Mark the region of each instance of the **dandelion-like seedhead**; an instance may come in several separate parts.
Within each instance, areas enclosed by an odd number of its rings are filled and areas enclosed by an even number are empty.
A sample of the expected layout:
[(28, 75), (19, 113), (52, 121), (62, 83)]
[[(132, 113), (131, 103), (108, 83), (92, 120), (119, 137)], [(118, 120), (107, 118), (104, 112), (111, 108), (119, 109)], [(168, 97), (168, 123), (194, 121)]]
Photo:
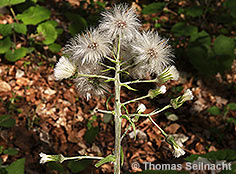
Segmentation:
[(78, 35), (70, 40), (70, 42), (66, 45), (64, 50), (64, 54), (69, 55), (72, 60), (78, 64), (81, 65), (86, 64), (84, 63), (91, 64), (95, 64), (99, 62), (104, 58), (102, 57), (109, 55), (111, 52), (110, 48), (111, 46), (111, 39), (108, 37), (98, 29), (90, 29), (85, 33), (81, 35)]
[(140, 72), (137, 75), (140, 77), (142, 77), (141, 73), (147, 72), (151, 74), (158, 74), (163, 71), (163, 69), (172, 63), (174, 55), (173, 56), (171, 46), (167, 44), (167, 40), (160, 37), (157, 32), (153, 32), (149, 31), (147, 32), (142, 32), (137, 40), (137, 42), (132, 42), (133, 53), (138, 54), (138, 55), (135, 59), (135, 61), (140, 64), (135, 68), (137, 68), (136, 72)]
[(56, 80), (61, 80), (65, 78), (65, 79), (71, 77), (76, 71), (76, 65), (73, 63), (67, 58), (63, 56), (59, 59), (59, 60), (54, 69), (54, 76)]
[(124, 5), (120, 4), (121, 5), (116, 5), (112, 10), (108, 11), (102, 13), (102, 19), (100, 22), (100, 26), (98, 27), (108, 35), (108, 37), (112, 38), (113, 40), (119, 36), (123, 39), (126, 40), (130, 41), (135, 38), (135, 37), (138, 32), (138, 28), (141, 26), (138, 19), (136, 14), (133, 8), (129, 8), (128, 5)]
[(79, 75), (81, 74), (94, 75), (94, 74), (99, 75), (101, 75), (102, 68), (100, 66), (96, 66), (88, 67), (88, 66), (85, 68), (81, 67), (80, 71), (79, 69), (78, 72), (78, 77), (75, 79), (74, 80), (76, 86), (81, 95), (88, 100), (92, 97), (90, 96), (100, 96), (104, 95), (105, 92), (109, 90), (109, 87), (107, 83), (105, 83), (103, 79), (97, 78), (93, 78)]

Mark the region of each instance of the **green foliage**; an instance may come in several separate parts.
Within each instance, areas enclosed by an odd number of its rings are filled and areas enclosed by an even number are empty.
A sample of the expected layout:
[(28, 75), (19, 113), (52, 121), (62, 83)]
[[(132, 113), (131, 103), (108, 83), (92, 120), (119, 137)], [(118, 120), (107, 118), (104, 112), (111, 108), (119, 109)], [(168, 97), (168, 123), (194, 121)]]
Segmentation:
[(220, 115), (221, 113), (220, 109), (218, 107), (214, 106), (213, 106), (207, 110), (210, 114), (215, 115)]
[(194, 6), (192, 7), (186, 8), (185, 11), (186, 15), (189, 16), (194, 17), (198, 17), (202, 15), (203, 11), (203, 7), (199, 6)]
[(91, 128), (87, 130), (84, 136), (85, 141), (90, 144), (92, 144), (94, 141), (99, 131), (99, 127), (91, 127)]
[(5, 53), (9, 50), (11, 46), (11, 42), (10, 37), (6, 37), (4, 40), (0, 40), (0, 54), (4, 54)]
[(68, 163), (68, 167), (71, 171), (73, 173), (77, 173), (82, 171), (86, 169), (87, 167), (88, 169), (89, 164), (90, 166), (92, 161), (90, 160), (82, 159), (84, 160), (76, 161), (69, 161)]
[(236, 1), (234, 0), (226, 0), (225, 3), (226, 7), (230, 9), (231, 14), (235, 19), (236, 17)]
[(226, 160), (227, 162), (234, 161), (236, 160), (236, 151), (234, 150), (218, 150), (220, 151), (215, 151), (209, 152), (205, 154), (200, 155), (194, 154), (190, 155), (189, 157), (185, 158), (185, 160), (191, 162), (195, 161), (199, 157), (207, 158), (209, 160), (215, 161)]
[(95, 167), (99, 167), (104, 164), (110, 162), (115, 162), (115, 156), (110, 154), (110, 155), (107, 156), (99, 161), (95, 164)]
[(43, 35), (45, 39), (43, 41), (44, 44), (47, 45), (54, 43), (57, 38), (57, 32), (54, 26), (51, 22), (45, 22), (43, 23), (38, 25), (37, 30), (37, 32), (42, 34)]
[(0, 7), (8, 6), (13, 5), (19, 4), (25, 2), (25, 0), (1, 0), (0, 3)]
[(7, 36), (11, 34), (12, 30), (11, 24), (0, 24), (0, 32), (3, 36)]
[(0, 117), (0, 126), (2, 127), (9, 128), (14, 126), (15, 124), (15, 119), (11, 118), (13, 116), (9, 115), (3, 115), (1, 116)]
[(172, 25), (171, 31), (174, 35), (178, 37), (185, 36), (189, 36), (194, 35), (198, 31), (197, 27), (190, 25), (186, 25), (186, 24), (182, 22), (178, 22), (180, 23), (176, 23), (173, 27)]
[(54, 53), (56, 53), (60, 51), (61, 47), (61, 45), (54, 43), (52, 43), (52, 44), (48, 46), (49, 50), (53, 52)]
[(48, 166), (51, 170), (55, 170), (59, 172), (61, 174), (65, 173), (64, 172), (64, 169), (62, 164), (55, 162), (48, 162)]
[(21, 47), (21, 48), (13, 50), (8, 50), (5, 55), (5, 57), (8, 61), (13, 62), (14, 62), (20, 59), (25, 56), (26, 56), (26, 55), (28, 51), (28, 49), (24, 47)]
[(7, 170), (8, 174), (24, 174), (25, 159), (26, 158), (22, 158), (20, 159), (19, 159), (10, 164), (6, 169)]
[(161, 2), (154, 2), (156, 3), (152, 3), (146, 6), (144, 6), (143, 10), (142, 8), (142, 13), (145, 14), (149, 14), (158, 13), (162, 11), (165, 6), (165, 3)]
[(86, 29), (88, 25), (86, 19), (81, 16), (80, 15), (68, 12), (68, 13), (65, 14), (66, 17), (72, 22), (70, 26), (69, 27), (69, 31), (72, 36)]
[(26, 35), (27, 29), (26, 25), (21, 23), (13, 23), (13, 25), (12, 25), (14, 30), (17, 32), (17, 33)]
[(41, 6), (37, 5), (38, 6), (33, 6), (24, 11), (22, 14), (19, 14), (17, 15), (17, 19), (22, 20), (25, 25), (35, 25), (41, 22), (50, 18), (50, 11), (47, 9)]
[(14, 148), (9, 148), (5, 150), (4, 149), (3, 154), (7, 154), (13, 156), (17, 154), (18, 154), (18, 150), (17, 150)]

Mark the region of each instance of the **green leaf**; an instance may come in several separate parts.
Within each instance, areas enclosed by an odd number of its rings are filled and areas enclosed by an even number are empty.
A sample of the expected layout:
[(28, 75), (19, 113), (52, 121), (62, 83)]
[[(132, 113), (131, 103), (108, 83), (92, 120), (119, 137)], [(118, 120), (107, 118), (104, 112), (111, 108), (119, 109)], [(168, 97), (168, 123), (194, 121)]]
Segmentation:
[(3, 151), (5, 152), (3, 152), (4, 154), (13, 155), (11, 156), (18, 154), (18, 150), (14, 148), (9, 148)]
[(48, 46), (49, 50), (53, 52), (54, 53), (56, 53), (60, 51), (61, 47), (61, 45), (54, 43)]
[[(4, 147), (2, 146), (0, 146), (0, 155), (3, 153), (4, 149)], [(1, 159), (1, 158), (0, 157), (0, 159)]]
[(8, 50), (5, 55), (5, 57), (8, 61), (13, 62), (14, 62), (24, 57), (27, 53), (28, 49), (23, 47), (20, 48), (15, 50)]
[(143, 14), (150, 14), (162, 12), (163, 8), (165, 7), (165, 3), (161, 2), (154, 2), (156, 3), (152, 3), (144, 7), (142, 11)]
[(0, 7), (2, 7), (6, 6), (19, 4), (25, 2), (25, 0), (1, 0), (0, 3)]
[(202, 15), (203, 11), (203, 7), (199, 6), (192, 6), (194, 7), (190, 7), (185, 9), (186, 13), (186, 15), (193, 17), (197, 17)]
[(225, 5), (226, 3), (226, 7), (230, 9), (231, 14), (235, 19), (236, 17), (236, 1), (234, 0), (226, 0)]
[(25, 158), (20, 158), (22, 159), (19, 159), (10, 164), (6, 169), (8, 173), (9, 174), (24, 174), (24, 168), (25, 162)]
[(232, 124), (236, 125), (236, 119), (231, 117), (227, 119), (228, 124), (229, 123), (234, 123)]
[(194, 26), (190, 25), (186, 25), (186, 24), (182, 22), (178, 22), (180, 23), (176, 23), (173, 27), (172, 25), (171, 31), (174, 35), (178, 37), (185, 36), (190, 36), (196, 34), (198, 32), (198, 28)]
[(5, 38), (4, 40), (0, 40), (0, 54), (6, 53), (11, 47), (11, 42), (10, 37)]
[(220, 115), (221, 113), (220, 109), (218, 107), (214, 106), (213, 106), (207, 110), (210, 114), (215, 115)]
[(72, 23), (69, 27), (69, 31), (71, 35), (74, 35), (82, 31), (87, 28), (88, 25), (87, 22), (84, 17), (81, 16), (77, 14), (71, 13), (67, 13), (65, 14), (67, 18), (71, 21), (72, 21)]
[(199, 157), (207, 158), (207, 159), (215, 161), (226, 160), (227, 162), (236, 160), (236, 152), (235, 150), (231, 150), (225, 149), (227, 150), (212, 151), (205, 154), (199, 155), (194, 154), (189, 156), (190, 157), (185, 158), (186, 161), (190, 161), (191, 162), (195, 161)]
[(75, 161), (69, 161), (68, 164), (68, 168), (74, 173), (78, 173), (84, 170), (89, 167), (90, 163), (91, 165), (92, 160), (88, 160), (84, 159), (85, 160)]
[(18, 33), (26, 35), (27, 29), (26, 25), (21, 23), (14, 23), (12, 24), (14, 29), (14, 30)]
[[(135, 137), (134, 139), (136, 139), (136, 128), (134, 123), (131, 118), (126, 115), (122, 115), (121, 117), (129, 121), (133, 129)], [(137, 113), (137, 115), (138, 115), (138, 114)]]
[(16, 17), (18, 18), (16, 19), (22, 20), (24, 24), (28, 25), (30, 24), (35, 25), (45, 20), (50, 18), (50, 11), (47, 9), (41, 6), (36, 5), (38, 6), (33, 6), (24, 11), (22, 14), (18, 14)]
[(137, 91), (137, 90), (133, 88), (126, 84), (122, 84), (122, 86), (126, 87), (128, 89), (133, 91)]
[(107, 156), (99, 161), (95, 164), (95, 167), (99, 167), (104, 164), (110, 162), (115, 162), (115, 156), (110, 154), (110, 155)]
[(236, 103), (231, 103), (227, 104), (227, 109), (229, 109), (233, 111), (235, 111), (236, 109)]
[(90, 144), (93, 143), (93, 142), (95, 139), (99, 131), (99, 128), (97, 127), (92, 127), (88, 130), (87, 131), (84, 136), (85, 141)]
[(15, 124), (15, 119), (11, 118), (13, 116), (9, 115), (4, 115), (0, 116), (0, 126), (8, 128), (13, 127)]
[(233, 57), (234, 57), (234, 53), (235, 43), (233, 39), (225, 36), (223, 35), (219, 35), (215, 40), (214, 44), (214, 48), (213, 48), (215, 52), (216, 55), (229, 55)]
[(2, 34), (4, 36), (10, 35), (12, 33), (12, 29), (11, 24), (0, 24), (0, 34)]
[(211, 39), (209, 35), (206, 31), (203, 30), (203, 31), (195, 33), (192, 34), (189, 41), (192, 42), (197, 42), (197, 45), (203, 45), (210, 46), (211, 42)]
[(51, 170), (55, 170), (60, 172), (61, 173), (65, 172), (64, 171), (63, 165), (59, 163), (55, 162), (48, 162), (47, 165)]
[(37, 32), (43, 34), (43, 35), (45, 39), (44, 41), (43, 39), (43, 43), (46, 45), (48, 45), (54, 43), (54, 42), (57, 38), (57, 32), (54, 26), (49, 22), (44, 22), (46, 23), (39, 24), (37, 28)]

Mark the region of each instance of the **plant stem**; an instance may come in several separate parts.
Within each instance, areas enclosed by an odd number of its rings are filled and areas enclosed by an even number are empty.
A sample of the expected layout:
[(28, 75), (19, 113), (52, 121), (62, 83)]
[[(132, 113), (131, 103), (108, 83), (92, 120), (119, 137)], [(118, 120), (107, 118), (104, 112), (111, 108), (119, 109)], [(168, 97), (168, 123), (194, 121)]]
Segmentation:
[(115, 78), (115, 117), (114, 115), (115, 123), (115, 157), (114, 170), (114, 174), (120, 174), (121, 161), (121, 157), (120, 153), (121, 149), (121, 110), (120, 93), (121, 88), (120, 77), (120, 73), (119, 75), (120, 67), (119, 55), (120, 49), (120, 38), (119, 36), (118, 44), (116, 60), (117, 61), (116, 65)]
[(148, 95), (146, 95), (144, 96), (130, 100), (123, 103), (121, 104), (124, 105), (125, 105), (136, 101), (144, 99), (150, 96)]
[(79, 76), (84, 77), (98, 78), (101, 78), (109, 80), (114, 81), (114, 78), (109, 77), (100, 75), (90, 74), (78, 74)]
[(158, 126), (156, 122), (155, 124), (155, 121), (150, 117), (152, 116), (148, 116), (148, 117), (153, 124), (160, 130), (162, 134), (166, 137), (169, 136), (163, 131), (165, 130), (161, 129), (159, 125)]
[(171, 104), (167, 105), (161, 109), (159, 110), (155, 110), (152, 112), (148, 114), (130, 114), (127, 116), (131, 117), (138, 116), (144, 117), (147, 117), (158, 114), (159, 113), (173, 106), (169, 105)]
[(78, 159), (76, 160), (87, 159), (95, 159), (100, 160), (104, 158), (105, 157), (88, 156), (77, 156), (73, 157), (63, 157), (65, 158), (64, 161), (67, 160), (75, 160)]
[(123, 84), (127, 84), (127, 85), (131, 84), (140, 83), (152, 83), (157, 82), (157, 79), (154, 79), (150, 80), (139, 80), (131, 81), (123, 83)]

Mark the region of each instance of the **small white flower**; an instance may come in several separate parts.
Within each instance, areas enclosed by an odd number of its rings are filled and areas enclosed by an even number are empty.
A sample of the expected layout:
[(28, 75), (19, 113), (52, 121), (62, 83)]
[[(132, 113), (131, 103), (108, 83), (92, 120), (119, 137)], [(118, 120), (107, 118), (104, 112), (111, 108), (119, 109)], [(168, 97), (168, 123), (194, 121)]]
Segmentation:
[(143, 113), (146, 109), (146, 106), (143, 104), (139, 104), (138, 108), (137, 109), (138, 114), (139, 113)]
[(174, 148), (173, 154), (175, 158), (179, 158), (181, 156), (185, 154), (185, 152), (179, 145), (175, 146), (174, 144), (173, 148)]
[(104, 95), (105, 92), (109, 90), (109, 86), (108, 85), (103, 79), (97, 78), (92, 78), (88, 77), (80, 76), (80, 74), (97, 75), (101, 75), (101, 70), (102, 70), (100, 66), (93, 66), (91, 67), (87, 66), (85, 67), (80, 67), (80, 69), (78, 71), (78, 76), (74, 81), (77, 88), (80, 93), (88, 100), (90, 99), (92, 95), (96, 96), (100, 96)]
[(107, 11), (103, 13), (102, 14), (103, 17), (100, 24), (100, 29), (107, 33), (107, 36), (113, 39), (115, 39), (118, 35), (121, 36), (121, 39), (131, 41), (136, 35), (140, 26), (140, 24), (134, 9), (130, 8), (126, 5), (124, 5), (120, 4), (120, 5), (113, 6), (115, 7), (109, 11)]
[(39, 155), (41, 157), (40, 162), (40, 164), (43, 164), (47, 162), (52, 161), (52, 158), (51, 160), (50, 155), (47, 155), (41, 152)]
[(78, 35), (70, 40), (70, 42), (66, 45), (64, 50), (64, 54), (67, 54), (71, 59), (79, 64), (85, 64), (83, 63), (91, 64), (95, 64), (99, 62), (104, 58), (102, 57), (109, 55), (111, 52), (110, 48), (111, 42), (110, 38), (106, 36), (98, 29), (89, 29), (85, 34), (79, 35)]
[(70, 60), (63, 56), (59, 59), (59, 60), (54, 69), (54, 75), (56, 80), (62, 80), (62, 79), (71, 77), (75, 72), (76, 70), (76, 65), (69, 61)]
[(166, 86), (164, 85), (162, 85), (159, 90), (161, 94), (167, 93), (166, 92)]
[(184, 93), (182, 97), (182, 102), (189, 101), (189, 100), (193, 100), (194, 97), (191, 90), (189, 89), (187, 89)]
[[(138, 37), (137, 42), (133, 42), (132, 46), (134, 55), (135, 54), (139, 54), (138, 55), (135, 60), (135, 61), (139, 63), (137, 67), (137, 71), (141, 72), (146, 74), (147, 72), (151, 74), (158, 74), (163, 71), (163, 69), (171, 63), (173, 62), (173, 59), (171, 59), (175, 56), (172, 54), (172, 50), (170, 46), (170, 45), (167, 44), (167, 40), (163, 39), (159, 36), (157, 32), (153, 32), (149, 31), (150, 32), (144, 32)], [(140, 74), (139, 72), (139, 76), (143, 76)]]

